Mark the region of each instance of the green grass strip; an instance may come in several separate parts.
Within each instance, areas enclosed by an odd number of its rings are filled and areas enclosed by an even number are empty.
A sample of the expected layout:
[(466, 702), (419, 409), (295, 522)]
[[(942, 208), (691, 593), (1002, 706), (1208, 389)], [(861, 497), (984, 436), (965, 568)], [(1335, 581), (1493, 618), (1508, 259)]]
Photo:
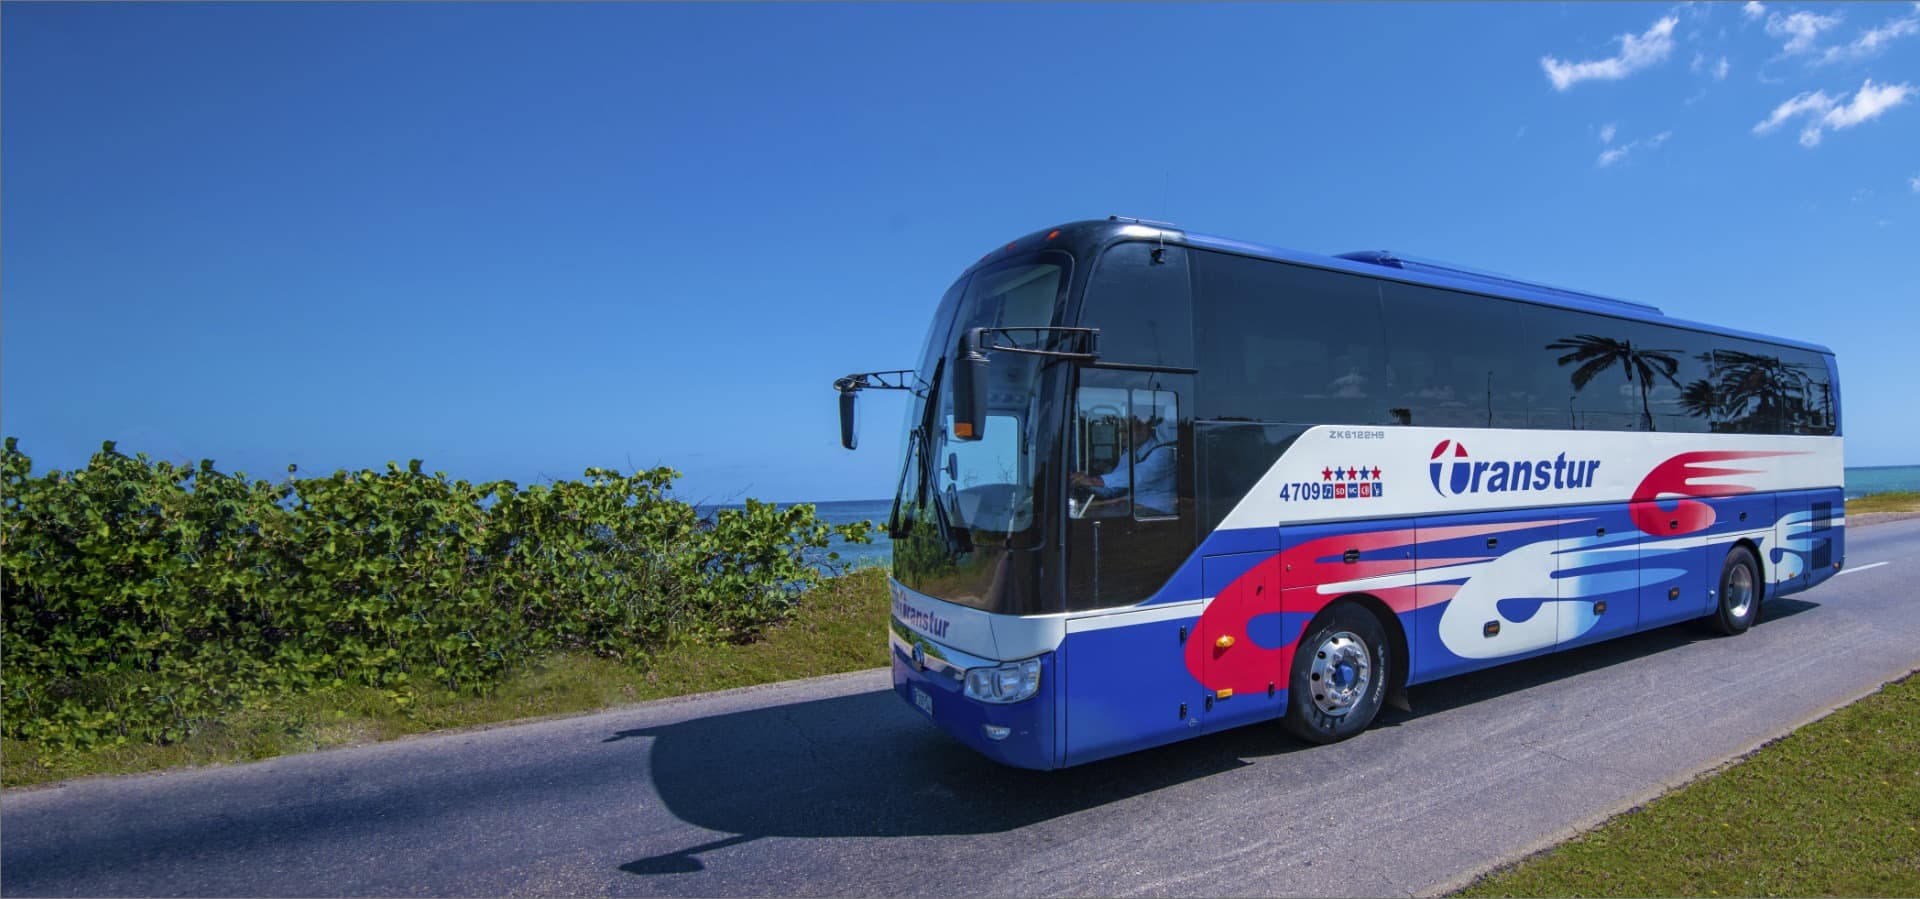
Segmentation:
[(1910, 676), (1762, 748), (1735, 765), (1614, 818), (1596, 830), (1481, 879), (1458, 896), (1920, 896), (1920, 677)]
[(1861, 514), (1879, 512), (1895, 512), (1920, 511), (1920, 491), (1889, 491), (1851, 499), (1846, 502), (1846, 511), (1850, 514)]
[(59, 753), (32, 741), (6, 739), (0, 747), (1, 786), (21, 786), (93, 775), (123, 774), (262, 759), (280, 755), (360, 744), (438, 730), (600, 710), (634, 702), (878, 667), (887, 664), (886, 635), (888, 604), (885, 570), (875, 566), (827, 581), (808, 593), (792, 619), (768, 629), (763, 639), (743, 645), (721, 643), (677, 646), (657, 653), (647, 667), (639, 669), (586, 654), (557, 654), (507, 678), (490, 695), (478, 696), (431, 688), (422, 689), (413, 707), (402, 712), (382, 689), (353, 687), (323, 690), (238, 713), (172, 746), (130, 745)]

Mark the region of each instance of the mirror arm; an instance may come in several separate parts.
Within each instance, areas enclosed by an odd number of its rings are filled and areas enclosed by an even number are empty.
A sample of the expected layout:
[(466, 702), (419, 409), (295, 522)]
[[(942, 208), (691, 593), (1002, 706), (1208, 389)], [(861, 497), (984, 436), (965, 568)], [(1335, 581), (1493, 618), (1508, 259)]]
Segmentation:
[(918, 390), (921, 386), (915, 372), (911, 370), (893, 370), (850, 374), (837, 379), (833, 383), (833, 389), (844, 394), (867, 389), (906, 390)]
[(858, 431), (856, 412), (856, 400), (859, 391), (870, 389), (909, 390), (920, 393), (909, 381), (918, 382), (916, 374), (909, 370), (894, 370), (850, 374), (835, 380), (832, 387), (839, 393), (839, 416), (842, 446), (849, 450), (857, 449)]

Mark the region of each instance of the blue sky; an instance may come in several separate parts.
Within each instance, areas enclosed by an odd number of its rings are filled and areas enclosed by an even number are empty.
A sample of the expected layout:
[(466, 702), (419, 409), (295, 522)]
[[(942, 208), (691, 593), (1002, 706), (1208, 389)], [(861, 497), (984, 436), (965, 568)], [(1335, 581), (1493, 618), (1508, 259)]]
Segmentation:
[(839, 449), (831, 381), (838, 374), (910, 365), (939, 294), (965, 266), (998, 243), (1045, 226), (1115, 213), (1173, 221), (1195, 231), (1323, 253), (1383, 247), (1661, 305), (1672, 315), (1824, 342), (1840, 355), (1849, 465), (1920, 463), (1912, 368), (1920, 331), (1920, 4), (1081, 5), (245, 4), (88, 5), (6, 2), (0, 17), (0, 425), (46, 468), (78, 465), (102, 438), (164, 458), (213, 457), (222, 468), (275, 477), (290, 461), (313, 473), (414, 458), (471, 479), (575, 477), (585, 465), (678, 467), (686, 499), (847, 499), (886, 496), (897, 468), (899, 396), (868, 394), (861, 450)]

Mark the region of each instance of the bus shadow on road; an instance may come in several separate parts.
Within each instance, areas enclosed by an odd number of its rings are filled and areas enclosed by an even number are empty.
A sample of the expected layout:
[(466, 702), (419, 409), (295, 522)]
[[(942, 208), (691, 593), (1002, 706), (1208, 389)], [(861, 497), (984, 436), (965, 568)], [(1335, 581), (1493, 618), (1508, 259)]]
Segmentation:
[(648, 738), (652, 782), (669, 812), (683, 822), (732, 836), (627, 863), (620, 870), (641, 875), (692, 873), (706, 868), (699, 855), (767, 836), (811, 838), (962, 835), (1004, 832), (1244, 767), (1253, 759), (1307, 748), (1274, 727), (1252, 727), (1059, 771), (1045, 772), (1009, 768), (984, 758), (932, 726), (888, 690), (719, 715), (616, 733), (608, 741)]
[[(647, 751), (652, 783), (669, 812), (684, 823), (729, 836), (628, 862), (619, 869), (634, 875), (687, 874), (707, 869), (700, 856), (765, 837), (818, 838), (968, 835), (1009, 831), (1249, 766), (1256, 761), (1310, 748), (1275, 726), (1251, 726), (1065, 770), (1041, 772), (1007, 768), (978, 755), (921, 719), (888, 689), (866, 693), (735, 712), (615, 733), (604, 742), (632, 741)], [(1376, 726), (1389, 726), (1714, 638), (1687, 626), (1673, 626), (1413, 688), (1413, 712), (1385, 710)], [(1786, 598), (1765, 604), (1766, 619), (1785, 618), (1819, 604)]]

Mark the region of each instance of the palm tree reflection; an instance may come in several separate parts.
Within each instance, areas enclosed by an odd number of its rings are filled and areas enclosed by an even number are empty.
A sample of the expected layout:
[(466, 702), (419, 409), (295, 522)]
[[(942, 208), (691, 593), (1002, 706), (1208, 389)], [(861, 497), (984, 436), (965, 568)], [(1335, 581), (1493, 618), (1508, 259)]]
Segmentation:
[(1826, 426), (1830, 403), (1825, 384), (1812, 375), (1810, 365), (1785, 361), (1778, 356), (1732, 350), (1719, 350), (1701, 357), (1711, 363), (1712, 378), (1692, 381), (1683, 391), (1682, 402), (1692, 413), (1710, 415), (1716, 432), (1747, 433), (1820, 433)]
[(1664, 379), (1676, 388), (1681, 387), (1675, 376), (1679, 366), (1677, 350), (1636, 348), (1630, 341), (1590, 334), (1583, 334), (1570, 338), (1560, 339), (1546, 345), (1546, 349), (1571, 351), (1557, 358), (1557, 363), (1562, 366), (1579, 364), (1570, 377), (1576, 392), (1582, 391), (1602, 373), (1617, 365), (1623, 370), (1629, 384), (1637, 384), (1642, 403), (1642, 420), (1645, 430), (1655, 430), (1654, 419), (1651, 412), (1649, 394), (1656, 378)]

